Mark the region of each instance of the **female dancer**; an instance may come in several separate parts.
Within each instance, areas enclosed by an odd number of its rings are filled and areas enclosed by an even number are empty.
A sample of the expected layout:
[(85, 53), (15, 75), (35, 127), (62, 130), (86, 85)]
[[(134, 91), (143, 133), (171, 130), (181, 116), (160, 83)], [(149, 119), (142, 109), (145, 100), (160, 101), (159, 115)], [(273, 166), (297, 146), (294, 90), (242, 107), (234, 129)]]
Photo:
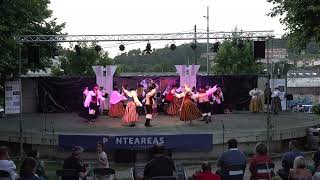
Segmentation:
[(95, 85), (93, 89), (93, 90), (88, 92), (84, 103), (84, 107), (88, 108), (87, 114), (88, 112), (87, 119), (89, 122), (93, 122), (93, 119), (96, 119), (99, 115), (99, 111), (100, 101), (105, 101), (105, 99), (102, 95), (104, 94), (102, 93), (101, 93), (99, 89), (100, 89), (98, 85)]
[(124, 115), (125, 109), (123, 105), (123, 102), (126, 98), (118, 92), (118, 88), (116, 87), (114, 87), (110, 97), (110, 107), (108, 115), (112, 117), (122, 117)]
[(166, 99), (169, 103), (170, 101), (169, 108), (167, 110), (167, 114), (174, 116), (179, 115), (180, 105), (181, 107), (182, 102), (182, 98), (178, 98), (176, 95), (177, 86), (176, 88), (175, 84), (173, 87), (172, 85), (172, 88), (166, 96)]
[(146, 113), (146, 119), (145, 126), (148, 127), (152, 127), (150, 123), (151, 119), (152, 119), (153, 107), (155, 102), (154, 101), (154, 96), (156, 93), (156, 88), (157, 88), (155, 83), (153, 83), (148, 87), (148, 91), (149, 91), (146, 95), (146, 101), (145, 105)]
[(134, 127), (135, 125), (135, 123), (138, 119), (138, 114), (136, 110), (137, 105), (138, 106), (142, 106), (141, 102), (138, 100), (136, 90), (133, 89), (133, 88), (129, 91), (122, 87), (124, 93), (126, 94), (127, 98), (127, 103), (126, 107), (125, 112), (122, 118), (124, 125), (128, 125), (128, 123), (130, 127)]
[(185, 92), (180, 94), (181, 95), (176, 95), (179, 97), (183, 97), (183, 101), (180, 110), (180, 120), (183, 121), (190, 121), (190, 124), (193, 122), (191, 121), (199, 118), (202, 117), (202, 114), (197, 107), (192, 101), (191, 98), (193, 95), (193, 94), (190, 88), (185, 85)]
[(251, 112), (255, 112), (254, 113), (262, 111), (262, 104), (261, 97), (263, 94), (264, 93), (260, 90), (256, 88), (252, 89), (249, 93), (249, 94), (252, 98), (251, 99), (249, 108)]

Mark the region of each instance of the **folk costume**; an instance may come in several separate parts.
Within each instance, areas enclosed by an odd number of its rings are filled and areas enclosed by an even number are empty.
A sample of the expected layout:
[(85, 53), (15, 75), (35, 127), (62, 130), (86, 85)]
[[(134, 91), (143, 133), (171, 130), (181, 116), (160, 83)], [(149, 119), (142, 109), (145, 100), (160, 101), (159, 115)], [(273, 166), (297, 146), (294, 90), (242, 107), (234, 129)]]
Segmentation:
[(124, 125), (129, 125), (130, 127), (134, 127), (135, 125), (135, 123), (138, 119), (138, 114), (136, 110), (137, 105), (138, 106), (142, 106), (142, 103), (138, 100), (136, 91), (134, 90), (129, 91), (123, 88), (123, 92), (126, 94), (127, 98), (127, 103), (124, 115), (123, 114), (122, 120)]
[(272, 94), (271, 97), (272, 97), (271, 104), (271, 110), (274, 114), (278, 114), (279, 111), (281, 111), (281, 105), (280, 92), (278, 88), (275, 88), (275, 89)]
[(124, 99), (125, 100), (127, 99), (117, 91), (119, 90), (114, 89), (112, 93), (111, 92), (110, 101), (110, 108), (108, 114), (109, 116), (114, 117), (122, 117), (124, 115), (125, 109), (123, 103)]
[(260, 90), (256, 88), (252, 89), (249, 93), (249, 94), (251, 97), (250, 105), (249, 107), (250, 111), (255, 113), (258, 112), (259, 112), (263, 110), (261, 97), (263, 94), (264, 93)]

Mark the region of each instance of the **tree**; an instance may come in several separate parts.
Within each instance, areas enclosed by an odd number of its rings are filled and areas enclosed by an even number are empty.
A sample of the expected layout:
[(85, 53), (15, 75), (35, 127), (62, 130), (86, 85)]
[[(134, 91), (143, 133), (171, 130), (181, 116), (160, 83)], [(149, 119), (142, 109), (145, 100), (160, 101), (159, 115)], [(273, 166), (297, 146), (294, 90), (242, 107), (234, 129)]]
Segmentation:
[(233, 39), (235, 40), (225, 40), (220, 46), (216, 56), (214, 60), (215, 64), (213, 69), (215, 74), (253, 74), (257, 73), (261, 71), (261, 65), (256, 62), (253, 56), (252, 47), (251, 42), (250, 41), (242, 42), (242, 41), (238, 39)]
[(310, 40), (315, 40), (319, 45), (320, 41), (320, 4), (319, 0), (267, 0), (267, 2), (274, 4), (274, 6), (269, 14), (272, 17), (281, 16), (280, 23), (286, 26), (287, 31), (286, 35), (289, 39), (289, 48), (295, 48), (299, 51), (305, 48)]
[(102, 50), (98, 52), (95, 49), (96, 44), (93, 44), (89, 46), (87, 44), (83, 44), (79, 46), (81, 48), (79, 52), (77, 52), (73, 49), (66, 49), (62, 50), (61, 56), (59, 56), (58, 61), (59, 62), (52, 66), (52, 74), (56, 76), (75, 76), (79, 75), (86, 76), (94, 75), (93, 68), (92, 70), (92, 65), (109, 65), (112, 63), (112, 59), (108, 57), (108, 52), (106, 52)]
[[(3, 97), (3, 85), (6, 78), (12, 78), (18, 74), (19, 60), (18, 46), (15, 37), (19, 35), (53, 34), (59, 34), (64, 27), (65, 24), (57, 24), (55, 19), (51, 19), (52, 11), (48, 9), (49, 0), (1, 0), (0, 3), (0, 56), (0, 97)], [(51, 54), (52, 50), (56, 48), (57, 44), (50, 44), (41, 46), (40, 54), (42, 58), (40, 64), (27, 63), (23, 60), (22, 71), (24, 74), (28, 70), (44, 70), (51, 65), (50, 58), (48, 58)]]

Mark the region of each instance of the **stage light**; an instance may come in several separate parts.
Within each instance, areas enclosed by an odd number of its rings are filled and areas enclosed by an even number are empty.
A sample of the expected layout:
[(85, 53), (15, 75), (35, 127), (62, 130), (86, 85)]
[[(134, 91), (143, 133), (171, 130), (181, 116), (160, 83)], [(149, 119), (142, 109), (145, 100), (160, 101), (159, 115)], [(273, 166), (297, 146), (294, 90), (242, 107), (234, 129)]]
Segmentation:
[(192, 43), (191, 46), (192, 50), (196, 50), (197, 46), (197, 44), (196, 43)]
[(240, 39), (239, 38), (238, 43), (237, 45), (239, 49), (242, 49), (244, 47), (244, 43), (242, 39)]
[(214, 52), (218, 52), (220, 44), (220, 42), (218, 41), (214, 43), (212, 48), (210, 49)]
[(121, 51), (124, 51), (125, 49), (125, 47), (122, 43), (119, 47), (120, 52)]
[(74, 48), (77, 54), (79, 55), (81, 50), (81, 47), (79, 45), (75, 45), (75, 48)]
[(175, 44), (171, 44), (170, 47), (170, 48), (173, 52), (176, 48), (176, 45)]
[(97, 45), (96, 44), (95, 49), (98, 53), (99, 52), (102, 50), (101, 46)]
[(146, 46), (146, 51), (150, 51), (148, 52), (152, 51), (151, 48), (151, 44), (148, 42)]

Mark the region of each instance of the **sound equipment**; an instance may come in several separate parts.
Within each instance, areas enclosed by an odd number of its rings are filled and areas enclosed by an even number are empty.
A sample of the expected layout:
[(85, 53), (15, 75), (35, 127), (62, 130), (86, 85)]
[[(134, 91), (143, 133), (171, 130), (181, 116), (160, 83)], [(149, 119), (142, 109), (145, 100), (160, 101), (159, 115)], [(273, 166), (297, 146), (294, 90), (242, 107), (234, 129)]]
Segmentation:
[(136, 161), (136, 151), (132, 149), (119, 149), (115, 151), (115, 162), (118, 163), (135, 163)]
[(265, 57), (265, 41), (254, 41), (254, 58), (257, 59), (264, 59)]
[(30, 63), (39, 64), (40, 60), (40, 46), (38, 45), (29, 45), (28, 48), (28, 62)]

